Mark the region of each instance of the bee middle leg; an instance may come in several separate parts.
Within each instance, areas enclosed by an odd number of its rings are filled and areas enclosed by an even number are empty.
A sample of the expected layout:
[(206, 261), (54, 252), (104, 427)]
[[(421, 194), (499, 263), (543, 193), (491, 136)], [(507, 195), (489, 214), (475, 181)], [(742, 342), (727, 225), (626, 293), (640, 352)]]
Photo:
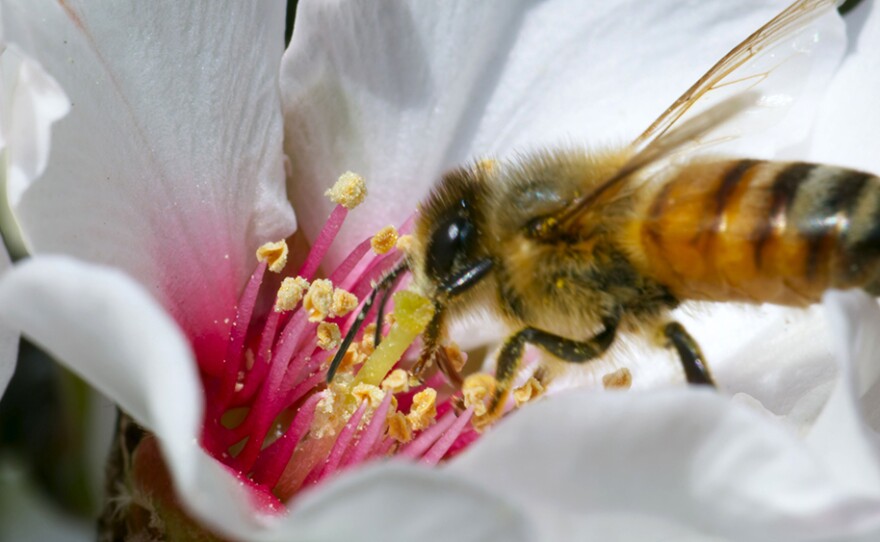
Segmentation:
[(496, 388), (487, 412), (489, 420), (500, 416), (508, 397), (513, 379), (519, 366), (525, 344), (530, 343), (565, 361), (581, 363), (594, 359), (606, 351), (614, 341), (619, 320), (616, 316), (603, 319), (604, 329), (593, 337), (585, 341), (578, 341), (555, 335), (533, 327), (526, 327), (509, 337), (505, 342), (497, 358), (496, 373)]
[(665, 345), (675, 350), (679, 356), (688, 382), (692, 384), (715, 386), (710, 370), (697, 343), (679, 322), (669, 322), (662, 329), (662, 334), (665, 339)]

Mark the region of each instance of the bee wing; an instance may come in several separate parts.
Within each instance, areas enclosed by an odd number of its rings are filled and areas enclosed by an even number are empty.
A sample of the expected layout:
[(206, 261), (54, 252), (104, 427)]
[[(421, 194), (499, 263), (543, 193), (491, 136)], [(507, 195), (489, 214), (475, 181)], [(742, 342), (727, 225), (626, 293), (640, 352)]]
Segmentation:
[[(797, 0), (730, 51), (682, 95), (631, 144), (636, 154), (653, 141), (662, 137), (680, 122), (733, 95), (754, 90), (755, 112), (770, 122), (786, 113), (795, 101), (798, 86), (803, 86), (803, 64), (812, 62), (811, 51), (820, 43), (814, 23), (823, 15), (836, 8), (842, 0)], [(727, 140), (739, 136), (733, 126), (719, 124), (728, 134), (712, 134), (711, 140), (701, 141), (703, 145)]]
[(641, 170), (662, 166), (668, 160), (697, 148), (734, 140), (744, 131), (737, 121), (751, 115), (747, 120), (752, 128), (762, 128), (757, 124), (776, 121), (793, 107), (799, 86), (803, 86), (804, 63), (812, 60), (810, 53), (820, 41), (814, 22), (840, 4), (842, 0), (797, 0), (730, 51), (681, 96), (630, 145), (631, 158), (614, 176), (589, 193), (573, 200), (556, 215), (542, 219), (530, 225), (530, 234), (536, 237), (547, 237), (569, 228), (577, 218), (597, 202), (614, 196), (625, 180)]

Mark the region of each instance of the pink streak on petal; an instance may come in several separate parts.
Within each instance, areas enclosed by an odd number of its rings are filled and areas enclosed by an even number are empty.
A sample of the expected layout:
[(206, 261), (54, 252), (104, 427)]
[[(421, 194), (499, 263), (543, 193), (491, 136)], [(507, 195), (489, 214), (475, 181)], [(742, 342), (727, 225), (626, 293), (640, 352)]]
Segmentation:
[(309, 254), (298, 274), (311, 281), (320, 264), (340, 229), (348, 213), (348, 209), (340, 205), (336, 205), (315, 241)]
[(450, 411), (444, 416), (433, 426), (423, 431), (412, 441), (396, 454), (396, 457), (411, 459), (419, 458), (438, 439), (456, 420), (455, 414)]
[(264, 449), (254, 467), (253, 480), (268, 487), (274, 487), (284, 470), (298, 444), (310, 428), (318, 402), (322, 399), (322, 394), (318, 393), (311, 396), (302, 406), (285, 433), (280, 438)]
[(367, 458), (376, 443), (382, 435), (386, 427), (386, 416), (391, 404), (392, 394), (387, 392), (384, 398), (374, 413), (367, 427), (364, 431), (360, 439), (342, 463), (341, 468), (359, 464)]
[(468, 407), (455, 421), (455, 422), (442, 436), (425, 455), (421, 458), (420, 462), (426, 465), (431, 466), (436, 465), (443, 457), (450, 448), (470, 420), (473, 414), (473, 407)]

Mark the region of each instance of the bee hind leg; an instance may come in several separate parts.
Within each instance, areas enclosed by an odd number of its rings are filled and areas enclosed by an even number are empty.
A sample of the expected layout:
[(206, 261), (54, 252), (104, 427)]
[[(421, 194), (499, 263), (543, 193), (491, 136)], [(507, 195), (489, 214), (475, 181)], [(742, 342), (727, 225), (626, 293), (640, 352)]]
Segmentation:
[(613, 343), (619, 321), (619, 317), (608, 317), (603, 320), (604, 329), (586, 341), (578, 341), (555, 335), (533, 327), (526, 327), (509, 337), (505, 342), (497, 358), (496, 375), (496, 388), (488, 408), (487, 416), (492, 419), (499, 417), (503, 412), (504, 406), (510, 393), (511, 386), (520, 362), (525, 344), (533, 344), (561, 359), (569, 362), (582, 363), (589, 361), (603, 354)]
[(715, 386), (710, 370), (697, 343), (679, 322), (669, 322), (662, 329), (662, 334), (664, 338), (666, 347), (674, 349), (679, 356), (688, 382), (691, 384)]

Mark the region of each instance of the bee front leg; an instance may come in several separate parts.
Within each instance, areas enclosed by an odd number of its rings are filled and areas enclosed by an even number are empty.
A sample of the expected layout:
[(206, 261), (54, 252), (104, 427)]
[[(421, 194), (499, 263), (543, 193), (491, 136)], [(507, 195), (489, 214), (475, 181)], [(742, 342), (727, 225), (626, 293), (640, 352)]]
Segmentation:
[(619, 321), (619, 317), (608, 317), (603, 320), (604, 329), (593, 337), (585, 341), (577, 341), (555, 335), (533, 327), (526, 327), (508, 338), (505, 342), (498, 356), (496, 370), (496, 388), (489, 406), (486, 417), (491, 420), (500, 416), (509, 395), (513, 379), (519, 366), (525, 344), (530, 343), (565, 361), (583, 363), (598, 357), (608, 349), (614, 340)]
[(697, 342), (689, 335), (684, 327), (679, 322), (670, 322), (663, 327), (662, 331), (667, 347), (675, 349), (679, 356), (688, 382), (692, 384), (716, 386)]

